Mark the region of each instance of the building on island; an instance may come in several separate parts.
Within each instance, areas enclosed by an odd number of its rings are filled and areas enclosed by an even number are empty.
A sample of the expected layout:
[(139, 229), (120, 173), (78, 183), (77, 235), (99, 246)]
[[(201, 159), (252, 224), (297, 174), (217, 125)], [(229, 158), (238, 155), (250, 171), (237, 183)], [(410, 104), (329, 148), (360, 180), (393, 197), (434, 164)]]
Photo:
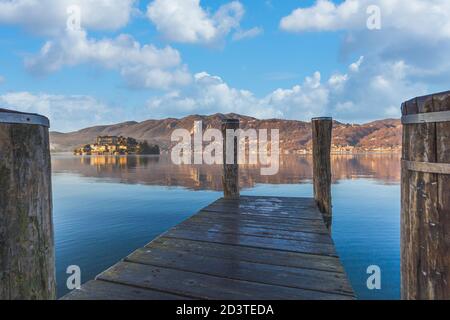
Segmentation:
[(133, 154), (156, 155), (160, 155), (160, 150), (158, 145), (149, 145), (147, 141), (139, 142), (134, 138), (118, 136), (98, 136), (94, 144), (87, 144), (73, 151), (75, 155), (124, 155)]

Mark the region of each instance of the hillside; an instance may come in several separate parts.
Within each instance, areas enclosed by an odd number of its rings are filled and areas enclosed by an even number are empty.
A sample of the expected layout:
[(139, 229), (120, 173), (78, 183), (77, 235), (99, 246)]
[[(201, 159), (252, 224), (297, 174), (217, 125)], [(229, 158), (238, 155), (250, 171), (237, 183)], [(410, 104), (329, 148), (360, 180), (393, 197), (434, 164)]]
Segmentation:
[[(311, 125), (307, 122), (275, 119), (265, 120), (260, 120), (251, 117), (234, 114), (217, 114), (209, 116), (192, 115), (181, 119), (170, 118), (161, 120), (149, 120), (142, 122), (127, 122), (113, 125), (97, 126), (83, 129), (75, 132), (67, 133), (51, 132), (50, 137), (52, 151), (70, 151), (84, 144), (93, 142), (98, 135), (110, 135), (131, 137), (140, 141), (146, 140), (151, 144), (158, 144), (162, 150), (170, 150), (171, 146), (170, 137), (174, 129), (183, 128), (192, 131), (194, 121), (203, 121), (203, 128), (220, 128), (222, 119), (229, 117), (241, 119), (241, 128), (246, 129), (250, 128), (261, 129), (280, 129), (280, 146), (283, 154), (307, 152), (311, 147)], [(399, 120), (387, 119), (364, 124), (345, 124), (334, 121), (333, 142), (333, 152), (372, 151), (386, 151), (399, 150), (401, 146), (401, 125)]]

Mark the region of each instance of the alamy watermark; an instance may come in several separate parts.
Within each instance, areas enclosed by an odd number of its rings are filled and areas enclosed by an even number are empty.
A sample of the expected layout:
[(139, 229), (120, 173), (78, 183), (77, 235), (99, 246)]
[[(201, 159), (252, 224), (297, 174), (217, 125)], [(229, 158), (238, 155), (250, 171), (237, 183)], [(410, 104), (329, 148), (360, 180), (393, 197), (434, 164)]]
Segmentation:
[[(227, 164), (235, 164), (235, 158), (238, 164), (261, 165), (261, 175), (269, 176), (278, 174), (279, 168), (280, 157), (279, 138), (279, 129), (270, 129), (270, 142), (268, 141), (268, 129), (259, 129), (237, 130), (227, 129), (225, 138), (226, 142), (225, 151), (226, 153), (224, 158), (224, 137), (221, 130), (210, 128), (204, 131), (202, 121), (195, 121), (193, 130), (179, 129), (174, 130), (171, 136), (171, 141), (178, 143), (172, 148), (171, 157), (173, 163), (178, 165), (185, 164), (189, 165), (194, 164), (199, 165), (204, 164), (211, 165)], [(236, 138), (238, 143), (237, 154), (235, 156), (235, 142)]]
[(381, 30), (382, 25), (381, 18), (381, 9), (379, 6), (375, 5), (371, 5), (367, 7), (366, 12), (368, 16), (368, 18), (366, 22), (366, 25), (369, 30)]
[(66, 284), (67, 288), (70, 290), (80, 289), (81, 287), (81, 269), (79, 266), (75, 265), (67, 266), (66, 273), (70, 275), (67, 279)]
[(68, 7), (66, 11), (68, 16), (66, 23), (66, 29), (69, 31), (81, 31), (81, 7), (77, 5), (72, 5)]
[(381, 290), (381, 268), (376, 265), (372, 265), (367, 268), (367, 272), (370, 276), (368, 278), (366, 282), (367, 288), (370, 290)]

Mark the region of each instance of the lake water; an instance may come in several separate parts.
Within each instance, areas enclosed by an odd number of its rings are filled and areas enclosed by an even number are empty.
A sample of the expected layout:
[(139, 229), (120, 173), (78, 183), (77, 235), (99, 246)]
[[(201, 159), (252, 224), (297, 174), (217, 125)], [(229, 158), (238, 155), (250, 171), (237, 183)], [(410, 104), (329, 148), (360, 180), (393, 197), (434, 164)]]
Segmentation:
[[(167, 157), (137, 156), (127, 157), (52, 155), (57, 280), (59, 297), (66, 293), (67, 266), (76, 265), (81, 268), (83, 284), (130, 253), (195, 213), (200, 209), (222, 196), (221, 189), (221, 166), (177, 166), (172, 164)], [(333, 237), (339, 254), (359, 299), (400, 299), (400, 185), (400, 154), (372, 154), (367, 155), (336, 155), (332, 157), (333, 175)], [(312, 197), (312, 159), (307, 156), (289, 156), (282, 160), (279, 174), (275, 176), (261, 176), (258, 167), (241, 167), (241, 186), (243, 195), (293, 196)], [(370, 291), (367, 287), (367, 268), (374, 264), (381, 268), (382, 289)]]

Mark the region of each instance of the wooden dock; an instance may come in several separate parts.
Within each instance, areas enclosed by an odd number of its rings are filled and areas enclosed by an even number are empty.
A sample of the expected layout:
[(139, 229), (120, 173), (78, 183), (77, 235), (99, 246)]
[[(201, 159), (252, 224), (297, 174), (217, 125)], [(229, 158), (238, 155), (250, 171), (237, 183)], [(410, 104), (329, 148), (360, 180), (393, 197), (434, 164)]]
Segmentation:
[(227, 300), (336, 299), (355, 299), (354, 293), (338, 257), (332, 240), (315, 200), (310, 198), (250, 197), (245, 196), (238, 199), (219, 199), (190, 218), (162, 235), (144, 247), (139, 249), (77, 290), (71, 292), (63, 298), (68, 300), (119, 299), (198, 299)]

